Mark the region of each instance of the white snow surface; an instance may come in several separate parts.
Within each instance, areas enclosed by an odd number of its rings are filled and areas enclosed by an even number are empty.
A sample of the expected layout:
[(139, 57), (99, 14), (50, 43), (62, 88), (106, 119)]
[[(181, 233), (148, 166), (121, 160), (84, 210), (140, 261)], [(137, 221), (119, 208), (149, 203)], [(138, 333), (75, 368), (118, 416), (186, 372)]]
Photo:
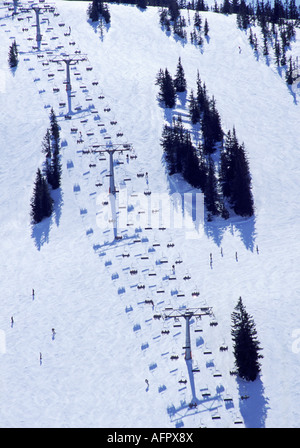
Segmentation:
[[(11, 18), (5, 5), (0, 8), (1, 58), (0, 108), (1, 112), (0, 151), (1, 218), (0, 263), (1, 304), (0, 319), (0, 427), (147, 427), (297, 427), (300, 420), (299, 346), (300, 244), (299, 96), (296, 85), (290, 90), (272, 60), (268, 65), (262, 54), (256, 59), (244, 33), (237, 28), (235, 17), (206, 12), (200, 14), (208, 20), (210, 32), (201, 49), (161, 30), (157, 8), (149, 7), (144, 11), (132, 6), (110, 4), (111, 24), (102, 31), (88, 23), (86, 15), (87, 2), (56, 2), (58, 17), (47, 11), (41, 24), (42, 39), (41, 52), (35, 51), (35, 18), (27, 19), (25, 14)], [(160, 140), (163, 124), (180, 112), (189, 127), (186, 96), (181, 96), (173, 113), (158, 105), (155, 78), (160, 68), (167, 68), (174, 76), (179, 56), (185, 72), (189, 91), (196, 88), (197, 69), (210, 97), (214, 95), (224, 130), (235, 128), (239, 141), (245, 143), (252, 175), (255, 216), (249, 220), (233, 217), (226, 221), (219, 219), (199, 227), (197, 237), (189, 238), (184, 228), (145, 229), (142, 224), (146, 187), (154, 194), (193, 191), (178, 177), (169, 179), (163, 161)], [(61, 190), (53, 192), (55, 210), (52, 217), (33, 227), (30, 221), (30, 203), (37, 168), (42, 166), (41, 142), (48, 126), (51, 106), (55, 109), (61, 130), (63, 176)], [(255, 322), (263, 356), (260, 377), (251, 384), (229, 374), (234, 368), (231, 335), (231, 314), (240, 296)], [(125, 153), (116, 155), (115, 177), (120, 193), (126, 192), (129, 225), (119, 230), (124, 239), (114, 242), (112, 228), (102, 228), (100, 218), (107, 222), (109, 206), (102, 205), (103, 194), (108, 192), (109, 164), (81, 151), (96, 143), (108, 143), (131, 143), (137, 158), (126, 161)], [(191, 372), (191, 364), (184, 359), (185, 323), (153, 319), (166, 308), (210, 306), (214, 315), (191, 321), (192, 364), (201, 372)], [(41, 65), (52, 57), (45, 50), (52, 50), (55, 55), (79, 50), (89, 58), (71, 70), (73, 98), (71, 120), (64, 120), (67, 108), (58, 105), (66, 100), (64, 65)], [(19, 65), (13, 73), (7, 63), (8, 48), (14, 38), (19, 46)], [(299, 54), (299, 32), (297, 28), (297, 40), (292, 43), (291, 54)], [(183, 261), (175, 267), (175, 280), (170, 280), (172, 266), (179, 257)], [(148, 186), (145, 177), (136, 177), (141, 170), (148, 173)], [(148, 298), (154, 300), (154, 309), (143, 301)], [(79, 131), (85, 143), (77, 144)], [(191, 295), (195, 287), (201, 294), (197, 297)], [(197, 402), (197, 408), (188, 408), (191, 401)], [(133, 266), (139, 272), (135, 275), (129, 275)], [(219, 351), (221, 345), (228, 345), (228, 351)], [(64, 36), (70, 25), (72, 35)], [(182, 280), (187, 272), (191, 280)], [(94, 185), (103, 180), (102, 188)]]

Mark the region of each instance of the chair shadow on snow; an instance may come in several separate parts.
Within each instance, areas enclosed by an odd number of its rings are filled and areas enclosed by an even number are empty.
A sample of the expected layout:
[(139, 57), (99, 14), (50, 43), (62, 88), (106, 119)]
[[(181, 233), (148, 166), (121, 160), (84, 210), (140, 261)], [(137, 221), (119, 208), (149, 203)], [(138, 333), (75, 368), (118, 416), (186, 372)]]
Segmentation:
[(40, 250), (45, 243), (49, 243), (49, 239), (50, 231), (52, 225), (53, 219), (57, 227), (59, 226), (61, 217), (61, 211), (63, 203), (63, 196), (61, 188), (59, 188), (51, 192), (52, 197), (54, 201), (54, 206), (52, 216), (48, 218), (44, 218), (40, 223), (32, 225), (32, 231), (31, 236), (35, 243), (36, 249)]

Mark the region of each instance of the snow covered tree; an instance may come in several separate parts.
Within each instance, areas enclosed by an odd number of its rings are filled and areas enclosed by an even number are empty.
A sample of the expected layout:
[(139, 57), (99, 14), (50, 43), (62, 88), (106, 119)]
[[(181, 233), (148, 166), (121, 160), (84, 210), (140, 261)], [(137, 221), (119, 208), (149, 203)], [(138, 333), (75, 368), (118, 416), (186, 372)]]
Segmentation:
[(14, 40), (9, 49), (8, 61), (10, 68), (15, 68), (18, 64), (18, 51), (16, 41)]
[(184, 71), (181, 62), (181, 58), (179, 57), (177, 68), (177, 71), (174, 80), (174, 85), (177, 93), (178, 92), (184, 92), (186, 89), (186, 81)]
[(248, 381), (254, 381), (257, 377), (260, 371), (261, 367), (259, 359), (264, 357), (259, 352), (262, 350), (257, 339), (257, 333), (253, 317), (248, 314), (240, 296), (234, 312), (231, 315), (232, 325), (231, 333), (233, 340), (235, 361), (238, 374), (240, 377)]
[(53, 209), (53, 201), (51, 197), (46, 179), (43, 177), (40, 169), (37, 170), (36, 178), (34, 186), (33, 195), (31, 202), (31, 216), (33, 224), (36, 224), (40, 222), (46, 217), (50, 217), (52, 213)]

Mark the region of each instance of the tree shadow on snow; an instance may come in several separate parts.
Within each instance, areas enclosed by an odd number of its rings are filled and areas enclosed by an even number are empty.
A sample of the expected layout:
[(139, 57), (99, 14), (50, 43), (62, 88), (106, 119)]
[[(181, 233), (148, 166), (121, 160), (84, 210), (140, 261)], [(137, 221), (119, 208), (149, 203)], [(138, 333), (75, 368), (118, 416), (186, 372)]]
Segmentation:
[(238, 378), (237, 380), (239, 391), (239, 395), (242, 397), (248, 396), (249, 398), (240, 400), (240, 411), (245, 424), (246, 428), (264, 428), (267, 416), (267, 412), (269, 408), (268, 404), (269, 400), (264, 395), (264, 387), (262, 382), (260, 378), (258, 378), (252, 382), (248, 382)]
[(45, 243), (49, 243), (49, 237), (51, 226), (53, 218), (57, 227), (59, 226), (62, 212), (61, 211), (63, 203), (63, 196), (61, 188), (59, 188), (51, 192), (51, 195), (54, 201), (54, 204), (52, 216), (48, 218), (44, 218), (40, 223), (32, 225), (32, 229), (31, 236), (35, 243), (36, 248), (40, 251), (42, 247)]
[(51, 225), (52, 218), (51, 217), (43, 219), (40, 223), (39, 223), (32, 225), (32, 231), (31, 236), (34, 240), (36, 248), (40, 251), (42, 246), (46, 243), (50, 242), (49, 241), (49, 236)]
[(223, 237), (225, 232), (229, 230), (232, 235), (238, 235), (243, 243), (246, 249), (252, 252), (254, 249), (255, 238), (256, 234), (255, 229), (255, 216), (251, 217), (237, 220), (233, 218), (226, 219), (228, 220), (219, 218), (215, 220), (210, 221), (205, 217), (204, 224), (204, 230), (207, 236), (212, 239), (219, 248), (222, 242)]
[[(255, 243), (256, 232), (255, 227), (255, 215), (249, 218), (244, 218), (233, 216), (226, 219), (219, 217), (214, 217), (209, 221), (207, 212), (204, 207), (204, 197), (201, 191), (192, 187), (183, 179), (181, 175), (175, 174), (173, 176), (168, 175), (169, 188), (169, 193), (172, 199), (172, 203), (177, 213), (181, 212), (183, 219), (188, 215), (193, 223), (195, 232), (199, 234), (202, 228), (208, 238), (213, 240), (216, 245), (220, 247), (225, 234), (228, 230), (232, 235), (239, 237), (247, 250), (253, 252)], [(197, 195), (203, 199), (196, 203)]]

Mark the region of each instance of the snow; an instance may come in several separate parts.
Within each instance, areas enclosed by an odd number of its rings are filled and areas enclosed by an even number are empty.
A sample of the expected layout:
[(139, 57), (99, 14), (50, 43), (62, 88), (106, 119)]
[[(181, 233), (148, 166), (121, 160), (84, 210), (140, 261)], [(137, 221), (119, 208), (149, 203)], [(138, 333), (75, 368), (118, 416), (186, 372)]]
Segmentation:
[[(35, 37), (34, 19), (21, 21), (7, 16), (7, 6), (0, 9), (1, 49), (0, 129), (1, 237), (0, 280), (2, 297), (0, 318), (1, 340), (0, 427), (183, 427), (297, 427), (299, 420), (298, 338), (300, 282), (297, 267), (299, 263), (299, 96), (296, 85), (290, 90), (272, 61), (268, 65), (262, 55), (256, 58), (244, 32), (237, 29), (234, 17), (205, 12), (211, 30), (202, 50), (165, 32), (159, 25), (158, 9), (149, 6), (145, 12), (133, 6), (110, 4), (111, 25), (104, 29), (103, 37), (86, 19), (87, 2), (56, 2), (60, 17), (46, 12), (53, 30), (46, 31), (47, 23), (41, 23), (42, 41), (57, 54), (79, 50), (88, 56), (88, 61), (78, 63), (71, 78), (73, 92), (71, 121), (63, 119), (68, 107), (60, 108), (58, 103), (66, 100), (65, 75), (54, 62), (45, 67), (37, 55), (27, 37)], [(210, 96), (214, 95), (224, 130), (235, 128), (239, 141), (245, 143), (252, 175), (256, 217), (246, 220), (234, 218), (206, 223), (191, 235), (185, 227), (145, 230), (142, 221), (147, 204), (144, 189), (151, 188), (152, 211), (156, 206), (154, 197), (192, 191), (178, 176), (170, 180), (165, 171), (160, 140), (163, 123), (180, 112), (187, 121), (187, 97), (181, 96), (173, 113), (159, 106), (154, 81), (160, 67), (174, 73), (180, 56), (190, 90), (195, 88), (198, 69)], [(32, 229), (29, 213), (35, 172), (42, 164), (41, 142), (49, 125), (50, 106), (55, 109), (61, 128), (63, 179), (61, 191), (55, 192), (55, 213)], [(230, 330), (230, 316), (240, 295), (254, 320), (263, 352), (261, 377), (253, 383), (246, 383), (229, 374), (234, 368)], [(112, 230), (102, 226), (109, 218), (109, 207), (101, 204), (108, 191), (109, 164), (81, 151), (96, 142), (106, 144), (108, 140), (114, 143), (131, 143), (137, 156), (127, 163), (125, 154), (115, 154), (115, 159), (125, 163), (115, 166), (115, 177), (120, 193), (129, 207), (128, 220), (134, 225), (121, 227), (122, 240), (114, 243)], [(191, 321), (193, 368), (199, 367), (200, 372), (191, 372), (191, 363), (184, 360), (185, 326), (173, 327), (174, 322), (152, 319), (169, 305), (192, 307), (211, 306), (214, 316)], [(7, 66), (8, 47), (14, 38), (19, 46), (19, 65), (13, 74)], [(167, 279), (178, 256), (184, 261), (175, 267), (176, 281)], [(299, 55), (299, 43), (296, 39), (291, 48), (292, 55)], [(196, 397), (198, 407), (190, 409), (187, 405)], [(148, 173), (148, 186), (145, 177), (136, 177), (141, 170)], [(85, 139), (84, 144), (77, 144), (79, 130)], [(91, 103), (98, 110), (100, 119), (91, 112)], [(154, 300), (154, 307), (143, 303), (146, 298)], [(191, 294), (196, 286), (201, 293), (197, 298)], [(67, 26), (71, 26), (71, 37), (64, 36)], [(168, 223), (165, 205), (162, 211), (164, 222)], [(139, 271), (135, 276), (128, 272), (133, 266)], [(228, 345), (228, 351), (220, 352), (220, 345)], [(177, 297), (176, 291), (184, 291), (185, 297)], [(94, 187), (99, 180), (104, 182), (102, 188)], [(169, 329), (169, 335), (161, 334), (161, 329)], [(171, 355), (179, 355), (179, 360), (170, 360)], [(157, 264), (164, 256), (168, 263)], [(73, 112), (79, 104), (83, 111)], [(182, 280), (187, 272), (191, 280)], [(209, 325), (216, 319), (218, 326)], [(202, 398), (208, 390), (211, 396)], [(143, 283), (146, 289), (136, 288)], [(77, 133), (70, 132), (75, 125)]]

